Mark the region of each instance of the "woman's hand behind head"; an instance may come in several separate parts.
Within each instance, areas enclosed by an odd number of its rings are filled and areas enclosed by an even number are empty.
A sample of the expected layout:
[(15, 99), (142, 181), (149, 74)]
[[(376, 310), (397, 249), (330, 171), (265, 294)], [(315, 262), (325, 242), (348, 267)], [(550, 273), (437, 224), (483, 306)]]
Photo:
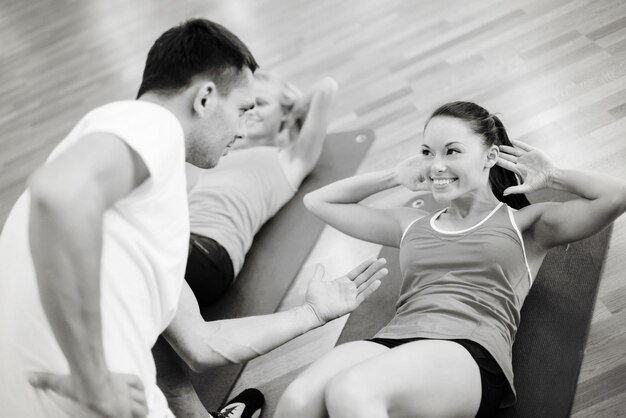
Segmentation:
[(542, 189), (551, 187), (551, 179), (553, 174), (557, 168), (546, 153), (520, 141), (511, 140), (515, 147), (500, 145), (500, 154), (496, 164), (515, 173), (522, 181), (520, 185), (507, 188), (503, 193), (505, 196), (511, 194), (528, 193)]
[(396, 181), (400, 184), (412, 191), (419, 191), (430, 190), (430, 185), (428, 181), (427, 165), (423, 156), (421, 154), (414, 156), (407, 159), (398, 164), (394, 169)]

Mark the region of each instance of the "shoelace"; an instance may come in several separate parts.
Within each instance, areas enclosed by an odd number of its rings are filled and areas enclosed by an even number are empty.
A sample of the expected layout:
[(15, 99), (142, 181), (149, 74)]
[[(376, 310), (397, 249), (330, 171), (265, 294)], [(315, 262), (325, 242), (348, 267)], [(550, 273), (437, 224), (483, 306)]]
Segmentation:
[(234, 413), (238, 412), (236, 406), (232, 406), (234, 407), (227, 407), (223, 409), (219, 412), (214, 412), (210, 414), (215, 418), (233, 418), (235, 417)]

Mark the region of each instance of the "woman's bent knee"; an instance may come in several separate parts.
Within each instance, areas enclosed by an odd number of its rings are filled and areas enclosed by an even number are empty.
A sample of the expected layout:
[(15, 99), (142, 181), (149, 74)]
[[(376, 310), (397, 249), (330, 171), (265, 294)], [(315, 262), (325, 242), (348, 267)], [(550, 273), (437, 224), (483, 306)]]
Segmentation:
[(368, 387), (367, 380), (357, 372), (349, 370), (334, 378), (326, 387), (324, 393), (325, 403), (330, 416), (347, 417), (354, 417), (361, 416), (362, 411), (368, 411), (369, 416), (381, 416), (374, 410), (386, 410), (380, 399)]
[(296, 379), (289, 385), (281, 397), (278, 404), (274, 418), (280, 418), (297, 417), (301, 418), (316, 417), (315, 411), (320, 409), (323, 404), (323, 393), (317, 394), (302, 380)]

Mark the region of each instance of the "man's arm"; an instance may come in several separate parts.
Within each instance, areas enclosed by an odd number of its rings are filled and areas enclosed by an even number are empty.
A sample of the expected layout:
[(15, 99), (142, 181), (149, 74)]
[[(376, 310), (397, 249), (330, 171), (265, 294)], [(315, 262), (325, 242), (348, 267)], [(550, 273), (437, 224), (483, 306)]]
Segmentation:
[[(119, 394), (114, 393), (119, 385), (108, 370), (104, 356), (100, 307), (100, 271), (102, 244), (102, 224), (105, 210), (139, 186), (149, 175), (145, 163), (119, 138), (111, 134), (99, 133), (84, 137), (34, 174), (29, 180), (31, 206), (29, 226), (30, 244), (42, 305), (53, 332), (69, 364), (71, 384), (77, 401), (106, 416), (123, 413), (125, 407), (116, 409), (115, 401), (120, 402)], [(52, 387), (47, 378), (33, 380), (38, 387)]]
[(329, 281), (322, 280), (323, 269), (318, 267), (308, 289), (305, 304), (290, 310), (267, 315), (207, 322), (202, 319), (196, 298), (185, 281), (176, 316), (164, 333), (167, 340), (194, 371), (202, 371), (208, 368), (233, 363), (241, 363), (268, 352), (300, 335), (329, 321), (350, 312), (377, 289), (382, 278), (388, 273), (384, 267), (385, 259), (365, 261), (345, 276)]
[(279, 154), (281, 163), (290, 182), (294, 187), (298, 188), (303, 179), (312, 171), (320, 157), (330, 118), (338, 87), (336, 82), (332, 77), (327, 77), (314, 84), (308, 92), (298, 100), (289, 116), (290, 122), (295, 123), (294, 119), (303, 119), (302, 128), (295, 134), (296, 138), (284, 149)]

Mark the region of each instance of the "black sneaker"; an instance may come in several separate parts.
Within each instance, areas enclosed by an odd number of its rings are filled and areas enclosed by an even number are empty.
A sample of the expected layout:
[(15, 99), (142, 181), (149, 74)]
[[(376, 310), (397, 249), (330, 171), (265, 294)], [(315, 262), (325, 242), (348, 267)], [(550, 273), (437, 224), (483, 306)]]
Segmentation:
[(229, 401), (227, 403), (219, 412), (211, 412), (211, 415), (216, 418), (257, 418), (260, 416), (265, 400), (263, 395), (258, 389), (250, 388), (245, 390)]

